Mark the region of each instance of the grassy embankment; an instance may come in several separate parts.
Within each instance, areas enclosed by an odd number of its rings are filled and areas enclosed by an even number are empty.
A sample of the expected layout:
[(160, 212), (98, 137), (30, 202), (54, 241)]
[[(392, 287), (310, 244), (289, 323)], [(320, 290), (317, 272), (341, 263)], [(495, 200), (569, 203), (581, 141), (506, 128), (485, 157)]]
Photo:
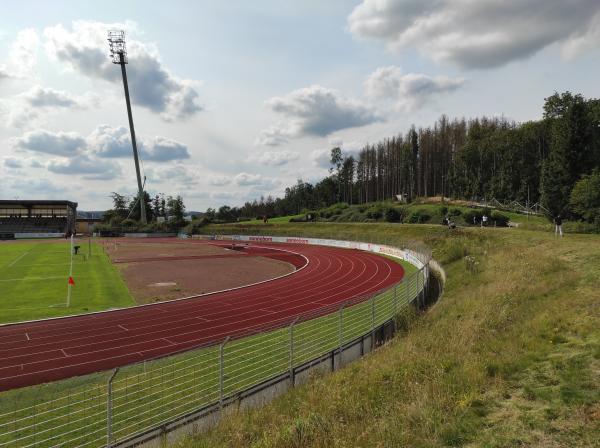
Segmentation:
[[(397, 218), (404, 223), (417, 224), (441, 224), (446, 215), (459, 227), (477, 227), (473, 223), (473, 214), (484, 214), (485, 208), (470, 206), (468, 201), (446, 199), (442, 204), (441, 197), (435, 198), (422, 198), (410, 204), (401, 204), (391, 201), (374, 202), (365, 204), (351, 205), (340, 203), (311, 212), (316, 215), (319, 222), (354, 222), (358, 223), (367, 222), (376, 222), (380, 223), (389, 222), (390, 217), (385, 214), (390, 209), (397, 210)], [(486, 213), (490, 219), (487, 226), (493, 227), (496, 220), (494, 215), (498, 214), (508, 218), (511, 224), (527, 230), (550, 231), (554, 228), (548, 217), (541, 215), (530, 215), (492, 208), (487, 209)], [(600, 233), (600, 228), (589, 223), (574, 221), (564, 221), (563, 230), (568, 233)], [(306, 214), (299, 214), (274, 218), (268, 221), (273, 224), (287, 223), (291, 220), (305, 220)], [(262, 223), (262, 220), (253, 220), (244, 222), (250, 224)]]
[[(568, 235), (563, 239), (555, 239), (552, 233), (517, 229), (460, 229), (450, 233), (441, 226), (377, 224), (284, 224), (253, 226), (236, 226), (251, 233), (347, 237), (358, 233), (366, 241), (385, 237), (389, 241), (422, 239), (433, 248), (434, 256), (444, 264), (448, 277), (444, 299), (412, 324), (408, 330), (378, 352), (331, 375), (317, 378), (259, 410), (232, 413), (211, 431), (180, 442), (180, 447), (411, 447), (442, 446), (497, 447), (520, 446), (553, 447), (600, 446), (600, 237), (596, 235)], [(467, 270), (465, 255), (475, 257), (476, 269)]]
[(76, 240), (76, 244), (81, 246), (80, 254), (74, 256), (73, 275), (76, 284), (72, 289), (71, 303), (67, 309), (66, 304), (70, 259), (70, 243), (63, 241), (54, 242), (29, 240), (21, 242), (0, 242), (0, 323), (14, 322), (82, 313), (103, 310), (113, 307), (132, 306), (134, 302), (121, 277), (100, 246), (94, 243), (91, 246), (91, 257), (87, 258), (88, 248), (88, 240)]

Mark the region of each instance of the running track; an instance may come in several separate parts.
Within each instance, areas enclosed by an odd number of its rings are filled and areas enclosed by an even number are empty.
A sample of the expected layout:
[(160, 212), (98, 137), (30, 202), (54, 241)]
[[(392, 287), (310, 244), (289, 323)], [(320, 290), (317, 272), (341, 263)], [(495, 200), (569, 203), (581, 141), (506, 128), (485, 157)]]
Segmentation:
[[(265, 327), (276, 327), (286, 325), (296, 316), (303, 313), (318, 315), (322, 307), (369, 295), (399, 281), (405, 275), (402, 267), (389, 259), (363, 251), (310, 245), (265, 243), (252, 243), (248, 251), (261, 252), (293, 263), (299, 270), (293, 274), (261, 284), (201, 297), (93, 314), (4, 326), (0, 326), (0, 391), (43, 383), (109, 369), (178, 352), (194, 347), (218, 343), (228, 336), (235, 338), (250, 334)], [(298, 255), (264, 249), (284, 249), (306, 257), (308, 264), (300, 262)], [(221, 242), (187, 241), (181, 244), (225, 244)]]

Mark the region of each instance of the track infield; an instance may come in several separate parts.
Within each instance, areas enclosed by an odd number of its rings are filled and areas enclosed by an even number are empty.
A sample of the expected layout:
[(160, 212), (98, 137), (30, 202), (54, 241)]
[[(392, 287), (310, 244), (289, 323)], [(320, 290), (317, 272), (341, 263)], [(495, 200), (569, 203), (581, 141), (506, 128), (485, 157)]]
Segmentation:
[[(275, 327), (286, 324), (290, 318), (299, 314), (315, 312), (325, 306), (344, 302), (350, 299), (367, 296), (399, 281), (405, 272), (398, 263), (371, 253), (337, 248), (289, 244), (261, 243), (253, 246), (269, 249), (284, 249), (306, 256), (310, 261), (306, 268), (292, 275), (250, 287), (189, 300), (162, 303), (92, 315), (10, 326), (0, 328), (1, 357), (0, 374), (0, 389), (24, 386), (89, 373), (160, 356), (215, 342), (226, 336), (240, 338), (266, 326)], [(205, 242), (182, 242), (178, 244), (210, 244)]]

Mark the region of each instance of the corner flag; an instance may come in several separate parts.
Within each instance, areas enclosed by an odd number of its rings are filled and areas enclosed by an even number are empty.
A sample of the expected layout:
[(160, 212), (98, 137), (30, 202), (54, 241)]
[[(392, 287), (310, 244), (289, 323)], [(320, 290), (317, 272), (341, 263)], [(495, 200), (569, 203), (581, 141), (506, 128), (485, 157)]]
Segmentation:
[(72, 277), (70, 276), (68, 280), (68, 284), (74, 286), (75, 284), (75, 283)]

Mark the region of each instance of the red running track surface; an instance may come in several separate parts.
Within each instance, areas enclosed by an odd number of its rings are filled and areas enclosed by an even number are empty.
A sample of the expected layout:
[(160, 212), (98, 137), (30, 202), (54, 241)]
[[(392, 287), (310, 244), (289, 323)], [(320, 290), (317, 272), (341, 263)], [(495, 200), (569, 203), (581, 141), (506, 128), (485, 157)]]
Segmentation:
[[(369, 252), (320, 246), (266, 243), (250, 243), (246, 250), (253, 255), (259, 253), (288, 261), (300, 269), (290, 275), (260, 284), (200, 297), (85, 315), (10, 325), (0, 327), (0, 391), (87, 374), (175, 353), (195, 347), (219, 343), (226, 337), (238, 338), (268, 327), (284, 326), (300, 314), (309, 313), (319, 314), (319, 308), (367, 296), (401, 280), (404, 274), (402, 267), (393, 261)], [(226, 246), (223, 242), (186, 241), (181, 244), (216, 244)], [(295, 254), (264, 249), (284, 249)]]

